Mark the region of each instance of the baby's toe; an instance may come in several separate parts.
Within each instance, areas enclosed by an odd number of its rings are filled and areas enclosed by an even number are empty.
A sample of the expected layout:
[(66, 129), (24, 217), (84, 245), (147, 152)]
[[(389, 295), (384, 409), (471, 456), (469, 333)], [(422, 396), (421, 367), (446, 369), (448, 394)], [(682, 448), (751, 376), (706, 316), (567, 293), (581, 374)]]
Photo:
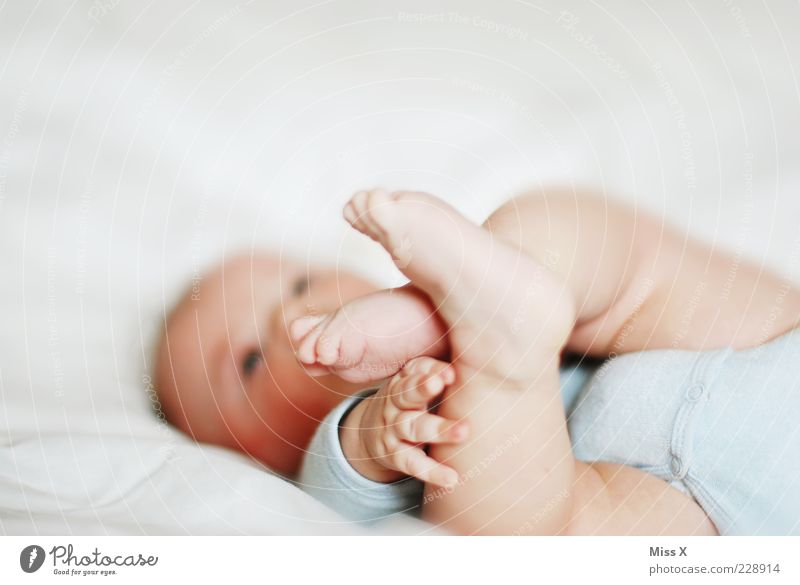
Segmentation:
[(393, 201), (391, 195), (383, 189), (373, 189), (368, 191), (359, 191), (353, 196), (345, 207), (344, 216), (354, 228), (375, 240), (381, 242), (384, 235), (384, 225), (392, 213), (389, 208)]
[(295, 343), (299, 343), (309, 332), (323, 320), (327, 317), (323, 315), (311, 315), (296, 319), (290, 324), (290, 328), (289, 330), (291, 338)]
[(343, 212), (343, 216), (346, 221), (351, 225), (355, 226), (355, 225), (359, 218), (359, 215), (352, 200), (345, 205)]
[(359, 191), (353, 195), (345, 207), (344, 214), (348, 222), (356, 229), (368, 235), (371, 230), (371, 226), (367, 222), (368, 201), (369, 191)]
[(295, 351), (295, 355), (299, 361), (305, 364), (313, 364), (317, 362), (317, 351), (316, 349), (321, 332), (321, 327), (318, 325), (311, 329), (299, 343)]
[(367, 196), (367, 209), (365, 214), (368, 219), (373, 234), (377, 237), (385, 238), (393, 217), (396, 212), (394, 196), (391, 193), (383, 189), (372, 189)]
[(327, 332), (319, 337), (316, 346), (317, 362), (326, 366), (333, 366), (339, 361), (340, 353), (339, 348), (340, 344), (338, 335), (333, 335)]

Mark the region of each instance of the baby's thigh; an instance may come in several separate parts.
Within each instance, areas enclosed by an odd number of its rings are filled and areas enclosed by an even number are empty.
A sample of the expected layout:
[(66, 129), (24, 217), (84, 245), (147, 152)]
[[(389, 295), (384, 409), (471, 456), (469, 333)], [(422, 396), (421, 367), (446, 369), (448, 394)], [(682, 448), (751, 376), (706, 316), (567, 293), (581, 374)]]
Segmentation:
[(713, 536), (719, 533), (701, 506), (689, 495), (671, 486), (661, 479), (638, 469), (619, 464), (599, 462), (590, 464), (578, 462), (575, 486), (575, 507), (576, 513), (567, 533), (579, 535), (698, 535)]

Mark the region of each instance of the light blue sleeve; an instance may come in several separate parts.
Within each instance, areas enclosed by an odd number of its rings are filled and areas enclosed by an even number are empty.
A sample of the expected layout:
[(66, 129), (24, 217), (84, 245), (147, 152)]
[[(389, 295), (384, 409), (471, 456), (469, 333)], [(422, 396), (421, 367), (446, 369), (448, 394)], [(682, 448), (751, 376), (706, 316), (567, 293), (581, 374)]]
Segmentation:
[(343, 516), (355, 521), (370, 522), (398, 513), (408, 513), (419, 515), (424, 485), (416, 479), (409, 478), (388, 484), (378, 483), (366, 478), (353, 469), (344, 455), (339, 438), (339, 428), (346, 415), (362, 400), (374, 393), (374, 389), (358, 393), (346, 399), (332, 411), (320, 424), (309, 446), (298, 477), (299, 487)]

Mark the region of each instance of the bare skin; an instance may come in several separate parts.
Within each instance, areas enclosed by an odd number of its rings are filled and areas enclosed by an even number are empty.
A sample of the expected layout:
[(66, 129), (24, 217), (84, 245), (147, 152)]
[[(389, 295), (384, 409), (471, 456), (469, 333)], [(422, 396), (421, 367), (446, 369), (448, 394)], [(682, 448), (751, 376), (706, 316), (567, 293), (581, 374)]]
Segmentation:
[[(703, 349), (725, 346), (748, 347), (762, 343), (797, 325), (800, 297), (777, 278), (742, 265), (736, 287), (727, 287), (730, 257), (683, 238), (649, 217), (636, 217), (627, 209), (590, 199), (532, 197), (513, 201), (494, 214), (483, 229), (469, 223), (452, 208), (425, 194), (374, 191), (357, 194), (344, 214), (350, 223), (388, 249), (411, 282), (430, 296), (449, 329), (456, 380), (437, 413), (449, 420), (468, 420), (472, 433), (465, 445), (432, 445), (429, 455), (457, 471), (464, 480), (450, 493), (429, 485), (425, 496), (425, 517), (461, 533), (599, 534), (716, 534), (704, 511), (690, 498), (655, 477), (621, 465), (581, 463), (573, 459), (559, 395), (557, 362), (562, 349), (597, 355), (660, 347)], [(300, 358), (340, 372), (359, 367), (346, 347), (356, 336), (345, 321), (332, 316), (309, 329), (298, 325)], [(359, 353), (377, 364), (381, 359), (382, 342), (358, 343)], [(777, 298), (782, 308), (765, 329), (765, 316)], [(703, 317), (677, 320), (688, 306)], [(356, 307), (378, 318), (378, 303)], [(322, 365), (313, 360), (315, 351), (329, 356)], [(690, 295), (699, 280), (706, 295)], [(432, 331), (420, 348), (443, 333)], [(437, 250), (437, 254), (413, 254), (413, 250)]]
[[(608, 355), (663, 348), (702, 350), (729, 346), (739, 349), (760, 345), (796, 326), (800, 312), (800, 292), (776, 275), (695, 240), (671, 228), (661, 220), (590, 194), (555, 191), (516, 198), (495, 211), (482, 226), (499, 240), (521, 250), (561, 277), (575, 302), (575, 323), (564, 348), (571, 353), (604, 358)], [(401, 288), (377, 291), (343, 307), (342, 311), (294, 321), (291, 332), (298, 345), (297, 358), (318, 375), (333, 373), (346, 380), (368, 380), (368, 372), (380, 369), (387, 376), (396, 373), (405, 361), (422, 354), (443, 359), (447, 358), (447, 325), (429, 312), (430, 305), (420, 301), (426, 296), (413, 284)], [(393, 250), (407, 254), (411, 240)], [(410, 260), (404, 255), (399, 261), (400, 265)], [(383, 323), (388, 313), (392, 323)], [(393, 325), (402, 319), (403, 327)], [(443, 262), (434, 255), (438, 266)]]
[(446, 325), (434, 310), (427, 295), (412, 285), (394, 289), (381, 290), (356, 299), (333, 313), (306, 317), (295, 320), (290, 327), (292, 337), (298, 345), (297, 357), (312, 375), (334, 374), (347, 381), (357, 383), (369, 382), (390, 377), (400, 371), (408, 360), (418, 356), (446, 357), (449, 350)]
[(361, 401), (340, 424), (340, 438), (342, 449), (351, 466), (363, 476), (382, 483), (388, 483), (410, 476), (430, 484), (443, 487), (454, 487), (460, 478), (456, 471), (440, 463), (426, 453), (425, 447), (438, 443), (460, 444), (469, 436), (468, 425), (463, 421), (452, 421), (429, 411), (430, 403), (455, 381), (455, 374), (451, 364), (429, 357), (417, 357), (408, 362), (404, 367), (373, 395)]

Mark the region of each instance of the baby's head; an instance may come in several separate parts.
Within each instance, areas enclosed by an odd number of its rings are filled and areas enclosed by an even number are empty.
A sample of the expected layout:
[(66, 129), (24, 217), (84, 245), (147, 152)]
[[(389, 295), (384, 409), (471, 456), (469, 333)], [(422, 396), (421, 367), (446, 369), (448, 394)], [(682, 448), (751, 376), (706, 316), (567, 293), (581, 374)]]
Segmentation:
[(227, 261), (184, 296), (169, 315), (158, 347), (155, 368), (155, 380), (161, 406), (169, 421), (198, 441), (225, 446), (246, 452), (280, 473), (292, 474), (297, 470), (304, 450), (321, 419), (346, 396), (360, 388), (332, 376), (311, 377), (296, 360), (288, 332), (290, 323), (302, 315), (331, 312), (346, 302), (375, 290), (368, 282), (346, 272), (312, 267), (281, 257), (256, 253), (236, 257)]

